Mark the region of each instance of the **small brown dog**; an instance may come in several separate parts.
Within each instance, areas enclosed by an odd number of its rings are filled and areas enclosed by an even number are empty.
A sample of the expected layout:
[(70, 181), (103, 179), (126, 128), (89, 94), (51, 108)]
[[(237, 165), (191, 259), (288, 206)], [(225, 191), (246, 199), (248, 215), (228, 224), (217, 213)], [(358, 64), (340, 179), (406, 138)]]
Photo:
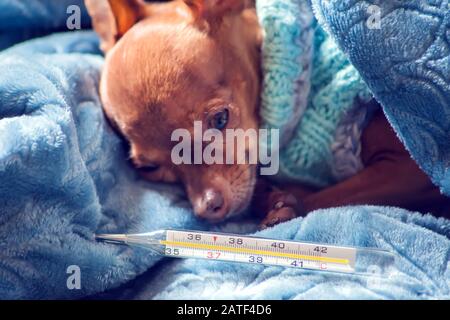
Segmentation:
[(252, 1), (232, 0), (179, 0), (162, 3), (146, 3), (140, 0), (85, 0), (106, 56), (100, 90), (105, 112), (111, 122), (130, 144), (132, 161), (144, 177), (152, 181), (182, 182), (197, 216), (213, 222), (221, 221), (246, 209), (255, 198), (255, 208), (266, 215), (261, 226), (270, 226), (320, 208), (359, 204), (395, 205), (411, 209), (430, 210), (438, 209), (448, 202), (409, 156), (381, 112), (375, 115), (362, 137), (362, 159), (366, 169), (344, 182), (323, 190), (312, 190), (296, 185), (274, 187), (261, 183), (253, 196), (257, 180), (256, 165), (245, 164), (225, 165), (175, 165), (171, 160), (171, 151), (174, 146), (171, 135), (175, 129), (185, 128), (192, 132), (194, 121), (201, 121), (206, 128), (225, 129), (258, 129), (258, 109), (260, 89), (260, 50), (262, 34)]

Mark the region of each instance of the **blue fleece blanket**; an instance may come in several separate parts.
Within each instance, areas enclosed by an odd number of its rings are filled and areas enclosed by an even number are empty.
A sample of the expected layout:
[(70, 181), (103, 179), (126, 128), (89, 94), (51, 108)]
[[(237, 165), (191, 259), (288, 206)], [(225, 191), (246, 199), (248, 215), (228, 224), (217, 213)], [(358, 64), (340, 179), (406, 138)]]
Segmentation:
[(415, 0), (401, 1), (312, 0), (316, 15), (319, 21), (332, 35), (366, 82), (374, 95), (383, 106), (385, 114), (401, 140), (416, 161), (440, 188), (443, 193), (450, 195), (450, 33), (450, 4), (449, 0), (435, 1)]
[[(79, 23), (79, 28), (87, 28), (90, 24), (90, 19), (84, 6), (84, 0), (0, 0), (0, 50), (8, 47), (18, 42), (35, 37), (44, 35), (57, 31), (55, 30), (67, 31), (67, 20), (71, 29), (74, 22)], [(78, 16), (71, 16), (76, 13)]]
[[(141, 249), (121, 247), (96, 243), (93, 239), (94, 232), (138, 232), (166, 228), (211, 229), (194, 218), (182, 191), (176, 186), (150, 184), (139, 179), (126, 160), (125, 147), (108, 125), (102, 113), (97, 90), (103, 60), (98, 54), (98, 40), (92, 32), (61, 34), (27, 42), (0, 54), (0, 189), (0, 297), (4, 299), (23, 298), (80, 298), (120, 286), (146, 271), (145, 280), (148, 285), (131, 293), (121, 290), (133, 298), (193, 298), (192, 291), (199, 298), (393, 298), (450, 298), (450, 274), (448, 268), (450, 252), (450, 221), (391, 208), (371, 207), (352, 207), (320, 211), (266, 231), (262, 235), (285, 239), (294, 239), (344, 245), (371, 246), (389, 249), (396, 253), (397, 259), (390, 277), (383, 279), (321, 273), (298, 270), (185, 260), (177, 260), (155, 265), (161, 259)], [(252, 230), (252, 224), (232, 223), (218, 227), (221, 231), (248, 232)], [(81, 289), (73, 289), (68, 280), (76, 268), (81, 272)], [(440, 158), (434, 158), (437, 166), (448, 168), (448, 163), (441, 163)]]

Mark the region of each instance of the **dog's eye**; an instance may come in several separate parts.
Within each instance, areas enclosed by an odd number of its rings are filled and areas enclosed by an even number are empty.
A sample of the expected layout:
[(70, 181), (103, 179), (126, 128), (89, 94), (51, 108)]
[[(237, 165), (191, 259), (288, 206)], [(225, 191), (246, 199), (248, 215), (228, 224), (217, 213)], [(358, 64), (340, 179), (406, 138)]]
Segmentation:
[(229, 110), (227, 109), (225, 109), (221, 111), (216, 113), (211, 120), (210, 126), (213, 128), (220, 130), (222, 130), (227, 126), (229, 119)]

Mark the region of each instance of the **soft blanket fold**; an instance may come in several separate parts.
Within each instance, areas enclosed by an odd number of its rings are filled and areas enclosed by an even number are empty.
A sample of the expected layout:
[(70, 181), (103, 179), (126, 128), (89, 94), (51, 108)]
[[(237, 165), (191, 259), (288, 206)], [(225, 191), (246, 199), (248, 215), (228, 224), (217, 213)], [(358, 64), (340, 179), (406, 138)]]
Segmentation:
[(34, 37), (41, 36), (57, 31), (67, 31), (67, 21), (72, 22), (79, 22), (79, 28), (88, 28), (90, 25), (90, 19), (84, 6), (84, 0), (2, 0), (0, 3), (0, 50), (8, 47), (14, 44)]
[[(418, 0), (401, 3), (397, 1), (312, 0), (317, 17), (347, 55), (352, 63), (357, 69), (377, 99), (382, 105), (387, 118), (415, 160), (441, 189), (443, 193), (450, 195), (450, 34), (450, 4), (448, 0), (436, 1), (424, 1)], [(378, 23), (370, 23), (374, 19), (378, 19)]]

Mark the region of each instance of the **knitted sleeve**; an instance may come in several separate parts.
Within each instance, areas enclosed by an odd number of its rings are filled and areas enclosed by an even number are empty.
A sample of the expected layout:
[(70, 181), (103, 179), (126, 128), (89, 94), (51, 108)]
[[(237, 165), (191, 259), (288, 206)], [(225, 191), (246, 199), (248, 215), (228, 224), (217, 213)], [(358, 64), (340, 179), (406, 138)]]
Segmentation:
[(260, 113), (263, 128), (280, 128), (281, 146), (279, 179), (291, 179), (319, 187), (323, 187), (345, 179), (361, 170), (362, 166), (360, 159), (360, 136), (370, 114), (368, 110), (358, 110), (358, 102), (371, 100), (371, 94), (359, 74), (333, 40), (318, 24), (314, 17), (309, 0), (259, 0), (257, 4), (258, 15), (265, 33), (264, 45), (262, 49), (264, 77)]

